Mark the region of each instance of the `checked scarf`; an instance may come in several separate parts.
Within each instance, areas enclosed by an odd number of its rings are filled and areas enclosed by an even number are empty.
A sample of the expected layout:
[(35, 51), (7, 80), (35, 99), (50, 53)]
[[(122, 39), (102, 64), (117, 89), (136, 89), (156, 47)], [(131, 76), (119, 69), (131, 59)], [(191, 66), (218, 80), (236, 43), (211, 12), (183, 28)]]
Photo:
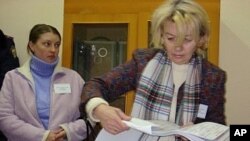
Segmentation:
[[(147, 120), (164, 120), (168, 121), (170, 116), (171, 105), (172, 99), (174, 92), (173, 75), (171, 61), (167, 58), (165, 53), (157, 53), (152, 60), (150, 60), (142, 73), (136, 93), (136, 95), (132, 111), (132, 117), (135, 117)], [(193, 56), (190, 61), (188, 66), (188, 70), (186, 80), (184, 83), (184, 93), (180, 105), (177, 109), (180, 109), (176, 113), (176, 123), (180, 125), (184, 125), (194, 120), (196, 116), (198, 107), (197, 101), (199, 100), (200, 85), (201, 63), (201, 58), (198, 56)], [(148, 135), (142, 135), (146, 137), (140, 137), (143, 138), (148, 138), (146, 139), (140, 139), (143, 140), (160, 140), (155, 137), (151, 137)]]

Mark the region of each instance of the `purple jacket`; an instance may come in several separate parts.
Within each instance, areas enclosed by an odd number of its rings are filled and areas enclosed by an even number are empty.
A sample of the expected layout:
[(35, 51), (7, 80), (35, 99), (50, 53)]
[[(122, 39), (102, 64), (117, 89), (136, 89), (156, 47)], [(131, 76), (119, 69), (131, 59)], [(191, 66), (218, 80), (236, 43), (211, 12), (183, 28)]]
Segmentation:
[[(37, 113), (36, 106), (36, 101), (34, 91), (34, 81), (31, 74), (30, 69), (30, 61), (27, 61), (23, 66), (17, 69), (10, 71), (6, 74), (0, 94), (0, 130), (7, 136), (10, 141), (40, 141), (45, 140), (44, 135), (49, 132), (45, 130), (41, 122)], [(81, 94), (84, 81), (79, 74), (72, 70), (56, 66), (55, 70), (52, 76), (51, 89), (51, 101), (49, 125), (49, 130), (57, 129), (60, 127), (64, 128), (67, 134), (68, 141), (78, 141), (83, 140), (86, 136), (86, 125), (84, 121), (80, 119), (78, 119), (80, 115), (79, 109), (80, 101)], [(58, 93), (55, 89), (54, 84), (64, 84), (70, 84), (71, 93)]]
[[(140, 49), (134, 52), (132, 59), (126, 63), (119, 66), (115, 68), (110, 72), (107, 73), (102, 76), (94, 78), (85, 84), (84, 89), (83, 87), (82, 102), (85, 105), (90, 98), (95, 97), (102, 96), (106, 100), (110, 102), (114, 100), (123, 94), (131, 90), (135, 90), (137, 86), (142, 72), (144, 68), (147, 64), (154, 56), (158, 52), (162, 51), (161, 49), (157, 49), (153, 48), (154, 49)], [(225, 90), (225, 86), (226, 76), (225, 72), (216, 66), (210, 63), (204, 59), (202, 63), (201, 86), (201, 91), (199, 95), (200, 96), (198, 104), (203, 104), (208, 106), (208, 110), (205, 119), (196, 118), (195, 123), (206, 121), (210, 121), (225, 124), (224, 106), (225, 102), (225, 96), (224, 98)], [(181, 103), (181, 98), (183, 95), (183, 85), (179, 91), (177, 103)]]

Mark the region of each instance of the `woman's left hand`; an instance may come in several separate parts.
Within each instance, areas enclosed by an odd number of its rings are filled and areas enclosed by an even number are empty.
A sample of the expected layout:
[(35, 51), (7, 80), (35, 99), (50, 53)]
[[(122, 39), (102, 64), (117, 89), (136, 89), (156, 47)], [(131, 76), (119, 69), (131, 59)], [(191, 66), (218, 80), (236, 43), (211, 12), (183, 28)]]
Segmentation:
[(62, 141), (67, 137), (66, 134), (65, 130), (62, 128), (58, 129), (60, 130), (55, 131), (56, 135), (56, 141)]

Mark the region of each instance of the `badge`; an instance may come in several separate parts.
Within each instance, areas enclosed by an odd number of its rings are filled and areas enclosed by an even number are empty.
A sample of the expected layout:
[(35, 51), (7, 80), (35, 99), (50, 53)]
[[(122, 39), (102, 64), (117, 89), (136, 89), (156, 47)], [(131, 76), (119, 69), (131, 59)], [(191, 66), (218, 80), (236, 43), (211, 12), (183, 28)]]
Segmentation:
[(198, 113), (197, 117), (204, 119), (205, 119), (207, 112), (208, 106), (203, 104), (200, 104), (199, 106)]
[(70, 84), (66, 83), (61, 83), (59, 84), (54, 84), (54, 91), (56, 94), (60, 94), (71, 93), (71, 89)]

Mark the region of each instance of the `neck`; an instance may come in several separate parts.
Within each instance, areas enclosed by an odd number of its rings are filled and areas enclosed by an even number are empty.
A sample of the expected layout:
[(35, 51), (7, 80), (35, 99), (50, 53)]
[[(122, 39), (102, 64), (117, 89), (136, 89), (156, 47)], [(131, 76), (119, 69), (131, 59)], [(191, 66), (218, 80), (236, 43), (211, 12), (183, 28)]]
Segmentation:
[(58, 62), (58, 58), (52, 63), (47, 63), (44, 61), (40, 59), (35, 56), (32, 56), (31, 61), (31, 70), (32, 72), (38, 74), (36, 75), (45, 76), (51, 76), (53, 74), (55, 66), (56, 66)]

